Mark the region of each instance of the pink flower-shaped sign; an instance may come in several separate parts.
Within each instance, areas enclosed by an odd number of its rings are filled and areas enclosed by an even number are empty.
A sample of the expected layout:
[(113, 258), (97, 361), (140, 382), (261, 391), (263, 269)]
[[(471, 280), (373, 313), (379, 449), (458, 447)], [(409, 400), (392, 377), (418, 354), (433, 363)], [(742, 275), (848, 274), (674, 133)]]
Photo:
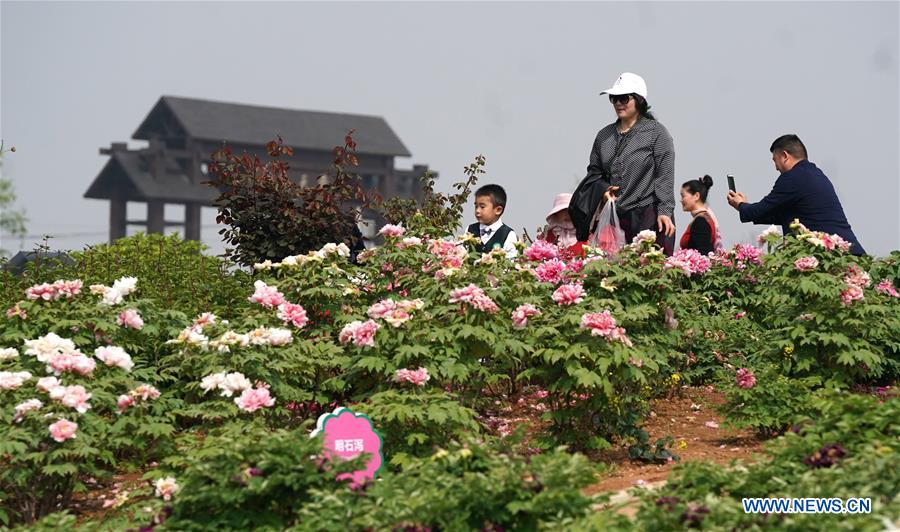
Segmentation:
[(357, 486), (375, 478), (383, 465), (382, 447), (383, 443), (381, 436), (374, 428), (369, 417), (364, 414), (358, 414), (344, 407), (340, 407), (333, 412), (321, 415), (317, 422), (317, 427), (311, 436), (315, 436), (321, 431), (324, 435), (323, 451), (329, 457), (336, 456), (345, 460), (352, 459), (364, 453), (370, 455), (365, 469), (338, 475), (337, 480), (351, 479), (351, 485)]

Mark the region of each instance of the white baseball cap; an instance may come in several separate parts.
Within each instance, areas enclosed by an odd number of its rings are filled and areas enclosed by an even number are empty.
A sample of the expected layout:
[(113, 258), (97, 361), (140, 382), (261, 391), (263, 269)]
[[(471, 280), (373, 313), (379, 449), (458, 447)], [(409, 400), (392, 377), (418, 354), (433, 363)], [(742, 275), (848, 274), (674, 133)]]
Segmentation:
[(612, 95), (637, 94), (645, 98), (647, 97), (647, 87), (643, 78), (637, 74), (626, 72), (620, 75), (614, 84), (612, 88), (606, 90), (600, 93), (601, 95), (606, 94)]

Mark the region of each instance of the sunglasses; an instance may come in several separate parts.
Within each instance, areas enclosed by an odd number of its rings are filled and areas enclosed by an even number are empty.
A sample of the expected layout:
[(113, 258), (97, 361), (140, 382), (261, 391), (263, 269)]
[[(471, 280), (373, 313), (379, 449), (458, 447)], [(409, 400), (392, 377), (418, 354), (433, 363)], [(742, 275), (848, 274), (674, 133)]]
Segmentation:
[(609, 99), (610, 103), (616, 104), (617, 103), (622, 104), (626, 104), (633, 98), (633, 94), (626, 94), (622, 95), (609, 95)]

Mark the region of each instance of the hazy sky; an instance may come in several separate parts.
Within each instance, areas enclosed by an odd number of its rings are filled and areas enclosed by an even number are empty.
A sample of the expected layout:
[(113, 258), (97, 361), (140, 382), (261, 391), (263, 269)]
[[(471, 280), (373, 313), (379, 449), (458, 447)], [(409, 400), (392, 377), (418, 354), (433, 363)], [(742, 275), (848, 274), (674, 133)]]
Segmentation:
[[(97, 149), (128, 139), (162, 94), (275, 106), (384, 116), (414, 155), (397, 166), (426, 163), (441, 173), (440, 188), (445, 191), (477, 153), (487, 155), (487, 181), (504, 185), (510, 199), (504, 222), (534, 234), (558, 192), (571, 191), (584, 175), (592, 142), (599, 128), (615, 120), (609, 102), (596, 93), (610, 86), (622, 71), (638, 72), (646, 79), (654, 112), (676, 140), (676, 185), (709, 172), (717, 181), (709, 196), (728, 242), (749, 241), (765, 227), (742, 224), (724, 199), (726, 173), (735, 174), (738, 187), (755, 202), (769, 191), (776, 176), (767, 148), (775, 137), (791, 131), (802, 136), (812, 159), (833, 181), (856, 235), (870, 253), (881, 255), (900, 247), (900, 112), (898, 94), (900, 5), (896, 2), (511, 3), (253, 3), (0, 2), (0, 135), (18, 151), (4, 157), (4, 174), (12, 179), (29, 219), (29, 235), (53, 234), (55, 247), (70, 248), (107, 239), (108, 202), (81, 198), (107, 159)], [(218, 250), (216, 229), (204, 228), (204, 240)], [(680, 211), (675, 219), (680, 236), (688, 217)], [(19, 243), (4, 235), (1, 247), (17, 250)], [(143, 217), (142, 207), (131, 205), (130, 217)], [(214, 223), (214, 210), (207, 209), (204, 223)], [(166, 218), (181, 217), (174, 208)]]

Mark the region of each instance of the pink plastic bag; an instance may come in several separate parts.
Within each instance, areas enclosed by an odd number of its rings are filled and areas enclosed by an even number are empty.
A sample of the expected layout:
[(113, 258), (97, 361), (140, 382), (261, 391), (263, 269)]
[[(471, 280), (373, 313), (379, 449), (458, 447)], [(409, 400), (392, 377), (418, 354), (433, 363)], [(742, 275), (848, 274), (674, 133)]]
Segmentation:
[(596, 223), (596, 228), (593, 234), (589, 238), (589, 246), (603, 250), (606, 254), (615, 255), (625, 244), (625, 233), (620, 227), (614, 200), (609, 200), (602, 208), (598, 207), (598, 211), (595, 214), (591, 226)]

